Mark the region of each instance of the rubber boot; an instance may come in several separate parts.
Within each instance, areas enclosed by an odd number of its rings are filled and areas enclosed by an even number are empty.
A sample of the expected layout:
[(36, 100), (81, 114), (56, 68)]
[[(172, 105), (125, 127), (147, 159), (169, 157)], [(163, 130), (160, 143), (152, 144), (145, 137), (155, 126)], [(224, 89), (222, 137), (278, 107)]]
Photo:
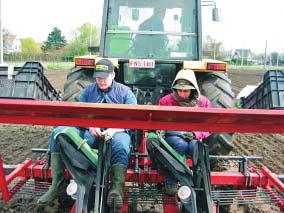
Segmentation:
[(64, 173), (65, 167), (61, 157), (60, 153), (52, 153), (51, 155), (51, 159), (52, 179), (52, 184), (47, 192), (42, 196), (38, 199), (37, 203), (40, 204), (49, 204), (53, 202), (58, 196), (63, 194), (64, 192), (65, 194), (67, 184), (65, 182), (65, 171)]
[(112, 171), (112, 179), (110, 191), (109, 191), (107, 199), (107, 203), (109, 207), (111, 212), (119, 213), (121, 208), (123, 204), (123, 189), (125, 181), (125, 176), (127, 168), (125, 165), (121, 164), (114, 164), (111, 169)]

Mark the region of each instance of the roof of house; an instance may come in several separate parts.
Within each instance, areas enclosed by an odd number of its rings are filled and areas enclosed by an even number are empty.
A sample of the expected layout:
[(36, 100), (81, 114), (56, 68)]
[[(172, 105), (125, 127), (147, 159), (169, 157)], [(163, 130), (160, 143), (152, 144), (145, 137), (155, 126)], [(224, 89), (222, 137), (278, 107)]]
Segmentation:
[(15, 35), (9, 35), (8, 34), (7, 39), (9, 43), (13, 43), (13, 41), (18, 37)]

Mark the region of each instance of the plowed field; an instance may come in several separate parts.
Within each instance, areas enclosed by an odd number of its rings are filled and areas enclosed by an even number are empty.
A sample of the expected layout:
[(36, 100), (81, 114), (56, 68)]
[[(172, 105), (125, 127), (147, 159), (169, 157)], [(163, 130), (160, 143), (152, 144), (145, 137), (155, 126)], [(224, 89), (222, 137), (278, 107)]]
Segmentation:
[[(12, 125), (4, 125), (0, 125), (0, 152), (6, 164), (14, 164), (19, 163), (28, 158), (37, 159), (41, 158), (42, 156), (30, 153), (32, 148), (47, 148), (49, 143), (49, 135), (52, 129), (51, 127), (38, 126)], [(269, 135), (251, 134), (235, 134), (234, 137), (235, 150), (233, 154), (238, 155), (246, 155), (263, 156), (264, 160), (260, 162), (255, 162), (256, 166), (266, 165), (269, 169), (278, 174), (284, 174), (284, 135), (278, 134)], [(12, 201), (7, 204), (0, 201), (0, 212), (43, 212), (43, 210), (37, 207), (35, 202), (36, 198), (28, 198), (17, 195)], [(229, 76), (232, 81), (233, 89), (236, 95), (242, 88), (248, 84), (256, 84), (261, 81), (264, 72), (254, 71), (230, 71)], [(46, 75), (54, 87), (63, 91), (63, 85), (65, 81), (67, 72), (65, 71), (46, 71), (45, 75)], [(256, 208), (250, 208), (248, 212), (274, 212), (278, 210), (270, 206), (260, 206)], [(55, 212), (54, 208), (51, 212)], [(59, 208), (58, 212), (62, 212)]]

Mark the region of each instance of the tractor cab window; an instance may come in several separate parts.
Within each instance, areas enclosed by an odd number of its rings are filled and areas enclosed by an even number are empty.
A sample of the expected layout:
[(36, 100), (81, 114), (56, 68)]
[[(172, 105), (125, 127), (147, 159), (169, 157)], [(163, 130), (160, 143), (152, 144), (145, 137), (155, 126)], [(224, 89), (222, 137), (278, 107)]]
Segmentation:
[(197, 36), (196, 21), (197, 17), (196, 12), (196, 4), (194, 0), (143, 0), (110, 0), (107, 26), (106, 31), (105, 50), (104, 54), (109, 57), (128, 58), (145, 58), (154, 59), (175, 60), (179, 59), (184, 60), (197, 58)]

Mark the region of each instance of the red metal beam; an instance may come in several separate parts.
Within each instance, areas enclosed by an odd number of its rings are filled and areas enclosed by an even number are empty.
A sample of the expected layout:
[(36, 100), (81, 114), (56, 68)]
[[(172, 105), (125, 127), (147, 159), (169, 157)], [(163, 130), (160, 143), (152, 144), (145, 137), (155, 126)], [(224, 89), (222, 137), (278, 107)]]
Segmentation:
[(11, 197), (11, 194), (9, 192), (8, 185), (6, 181), (4, 168), (3, 167), (3, 161), (1, 155), (0, 156), (0, 192), (2, 193), (2, 197), (3, 201), (9, 201)]
[(217, 132), (240, 132), (263, 133), (284, 133), (284, 110), (267, 110), (231, 109), (209, 108), (211, 109), (199, 108), (169, 107), (154, 106), (102, 104), (86, 103), (62, 102), (36, 101), (22, 100), (0, 99), (0, 123), (23, 124), (42, 125), (59, 126), (63, 125), (68, 126), (80, 126), (85, 127), (94, 126), (119, 128), (130, 128), (150, 130), (162, 129), (181, 130), (197, 130)]
[[(245, 185), (248, 184), (248, 177), (246, 177), (243, 173), (239, 172), (211, 172), (211, 184), (214, 185), (224, 185), (243, 186), (244, 188), (248, 187)], [(263, 186), (268, 184), (268, 178), (263, 176), (264, 177), (260, 178), (259, 174), (255, 172), (250, 172), (251, 184), (253, 186)]]
[[(242, 186), (246, 187), (247, 179), (242, 172), (211, 172), (211, 183), (214, 185), (227, 185)], [(155, 170), (148, 168), (148, 170), (140, 169), (137, 177), (135, 174), (134, 169), (127, 169), (126, 180), (128, 182), (151, 183), (158, 183), (162, 182), (164, 178)], [(44, 165), (40, 165), (35, 163), (30, 165), (23, 170), (20, 174), (19, 172), (17, 177), (22, 177), (40, 179), (42, 178), (45, 179), (51, 178), (51, 172), (50, 167), (47, 171), (43, 169)], [(278, 187), (282, 192), (283, 190), (275, 181), (271, 181), (270, 176), (265, 173), (264, 172), (262, 177), (259, 176), (259, 173), (255, 172), (250, 172), (251, 181), (251, 185), (264, 187), (267, 186), (273, 186)], [(15, 170), (18, 170), (18, 166), (19, 167), (23, 168), (22, 164), (18, 164), (20, 165), (15, 166)], [(67, 177), (70, 177), (68, 173), (67, 172)], [(13, 177), (16, 178), (16, 176)]]
[(10, 174), (6, 176), (6, 183), (7, 185), (11, 183), (15, 178), (21, 176), (21, 174), (24, 178), (23, 174), (25, 171), (25, 169), (29, 167), (30, 165), (31, 167), (32, 161), (30, 160), (31, 159), (27, 160), (23, 163), (18, 165)]
[(282, 183), (279, 179), (276, 174), (272, 173), (268, 168), (264, 167), (262, 167), (261, 170), (262, 173), (269, 178), (269, 181), (273, 183), (273, 185), (277, 187), (279, 190), (280, 188), (280, 191), (284, 192), (284, 183)]

